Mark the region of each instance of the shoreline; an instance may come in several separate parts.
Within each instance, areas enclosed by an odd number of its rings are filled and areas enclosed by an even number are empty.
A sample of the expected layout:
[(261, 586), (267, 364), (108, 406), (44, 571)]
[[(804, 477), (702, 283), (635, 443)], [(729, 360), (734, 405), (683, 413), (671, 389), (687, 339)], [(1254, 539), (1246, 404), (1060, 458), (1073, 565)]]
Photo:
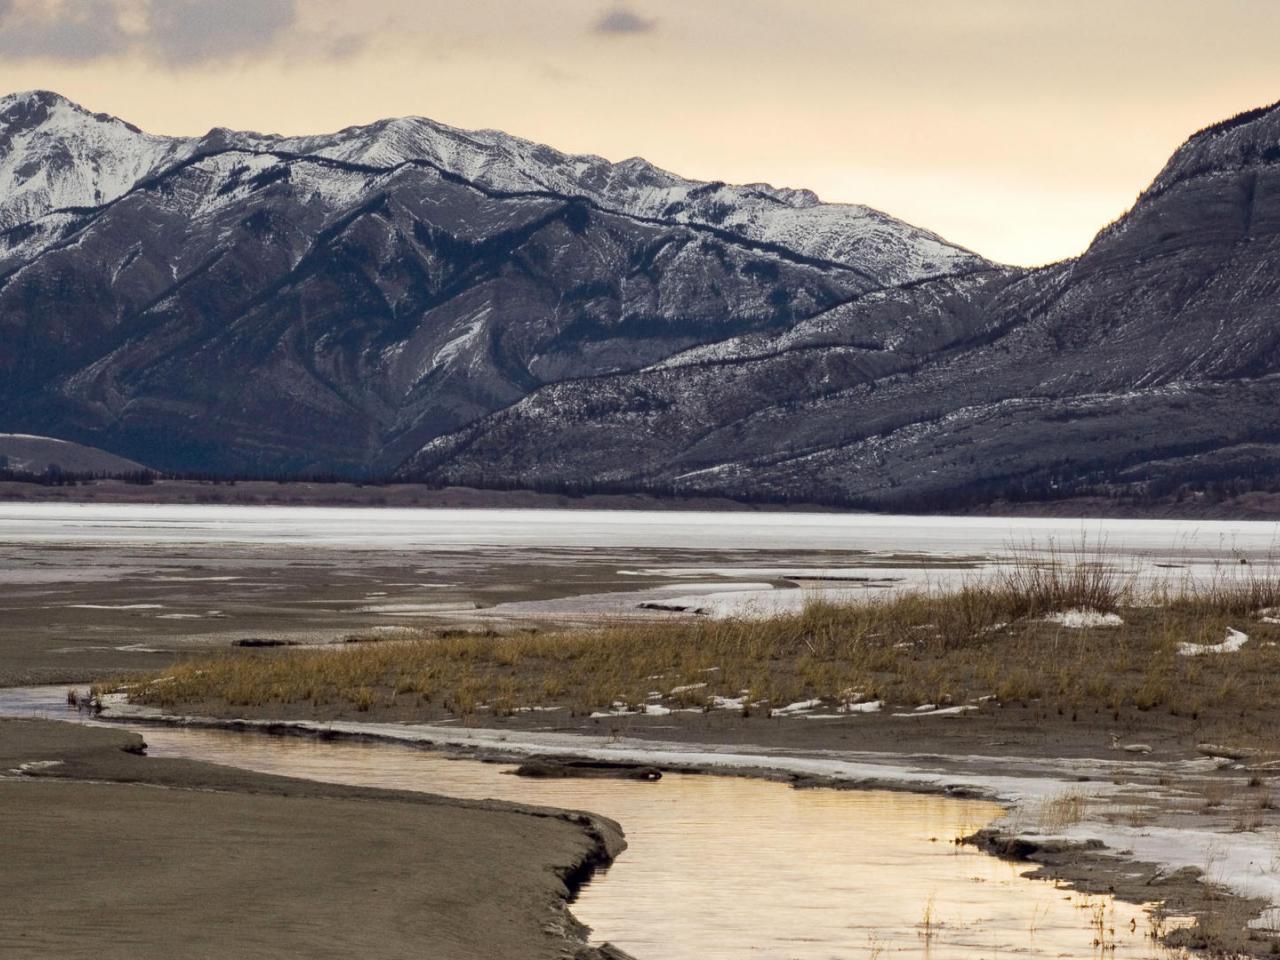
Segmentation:
[[(174, 936), (199, 944), (216, 935), (225, 951), (242, 955), (342, 957), (376, 932), (388, 956), (410, 956), (422, 951), (478, 960), (500, 955), (597, 960), (631, 960), (611, 945), (592, 946), (570, 907), (583, 886), (627, 847), (618, 824), (596, 814), (497, 801), (472, 801), (424, 793), (349, 786), (259, 773), (199, 761), (146, 757), (144, 739), (134, 732), (55, 720), (0, 718), (0, 805), (11, 828), (4, 843), (10, 857), (9, 917), (0, 919), (0, 951), (34, 949), (41, 955), (148, 958), (171, 957)], [(112, 863), (111, 894), (69, 919), (58, 899), (39, 894), (51, 883), (65, 883), (61, 865), (92, 863), (99, 852)], [(501, 910), (484, 893), (494, 883), (487, 866), (501, 850), (509, 856)], [(287, 903), (307, 932), (281, 941), (275, 903)], [(167, 904), (165, 930), (156, 930), (143, 919), (159, 904)], [(324, 905), (333, 899), (347, 904), (362, 921), (332, 914)], [(389, 870), (412, 882), (384, 887), (375, 880)], [(246, 865), (254, 870), (253, 883), (242, 883)], [(184, 873), (180, 889), (174, 888), (174, 871)], [(199, 817), (200, 830), (190, 831), (191, 816)]]
[(1082, 496), (1045, 501), (992, 501), (950, 510), (918, 510), (907, 504), (877, 509), (828, 503), (756, 501), (716, 495), (662, 496), (642, 492), (573, 494), (518, 489), (502, 490), (466, 487), (436, 487), (399, 482), (366, 484), (348, 481), (202, 480), (157, 479), (145, 485), (103, 478), (61, 486), (14, 480), (0, 481), (0, 504), (9, 503), (272, 506), (453, 509), (604, 510), (617, 511), (768, 513), (1054, 519), (1142, 519), (1280, 522), (1280, 493), (1255, 491), (1218, 501), (1202, 498), (1140, 502), (1097, 496)]
[(807, 513), (861, 514), (866, 510), (807, 503), (791, 504), (752, 502), (717, 496), (661, 497), (644, 493), (622, 493), (573, 495), (526, 490), (493, 490), (465, 487), (433, 487), (410, 483), (365, 484), (343, 481), (334, 482), (241, 480), (233, 481), (156, 480), (145, 486), (112, 479), (103, 479), (62, 486), (19, 481), (0, 481), (0, 505), (29, 503), (130, 505), (270, 506), (451, 509), (604, 510), (672, 512)]
[[(557, 516), (510, 533), (515, 510), (490, 523), (463, 511), (431, 530), (426, 549), (401, 529), (400, 511), (306, 510), (276, 519), (267, 508), (31, 505), (7, 513), (71, 517), (48, 543), (34, 526), (6, 563), (16, 604), (0, 648), (0, 683), (39, 674), (79, 686), (95, 675), (115, 678), (100, 694), (144, 675), (173, 685), (131, 693), (151, 711), (110, 701), (104, 719), (430, 746), (484, 760), (531, 758), (639, 764), (666, 770), (767, 779), (797, 787), (896, 790), (998, 800), (1006, 813), (966, 840), (986, 853), (1024, 863), (1043, 877), (1140, 905), (1156, 899), (1231, 928), (1200, 940), (1215, 955), (1245, 955), (1235, 946), (1248, 921), (1262, 918), (1272, 939), (1280, 926), (1280, 861), (1272, 849), (1280, 822), (1280, 762), (1270, 730), (1278, 707), (1270, 681), (1280, 663), (1280, 594), (1258, 525), (1242, 524), (1241, 587), (1156, 611), (1130, 602), (1123, 559), (1095, 585), (1059, 577), (948, 599), (906, 597), (877, 607), (823, 605), (764, 621), (677, 615), (725, 586), (804, 600), (815, 581), (898, 582), (908, 570), (968, 571), (996, 538), (978, 517), (952, 521), (950, 540), (924, 518), (891, 524), (876, 516)], [(606, 628), (616, 646), (597, 650), (592, 633), (557, 629), (551, 609), (622, 596), (631, 610), (647, 589), (670, 606)], [(155, 512), (218, 515), (193, 533), (156, 524), (100, 541), (96, 516)], [(1115, 557), (1138, 556), (1164, 526), (1136, 520), (1124, 526), (1136, 539)], [(1187, 541), (1168, 569), (1197, 570), (1209, 562)], [(688, 547), (696, 523), (732, 532), (710, 546)], [(622, 545), (599, 546), (593, 524), (630, 530)], [(347, 526), (294, 522), (309, 514), (340, 514)], [(328, 637), (324, 650), (245, 651), (256, 646), (314, 646)], [(874, 527), (862, 544), (849, 544), (846, 527)], [(1031, 587), (1063, 591), (1030, 608)], [(1268, 954), (1274, 941), (1259, 934), (1247, 951)], [(441, 644), (370, 643), (404, 636)], [(518, 611), (502, 632), (488, 619)], [(1238, 763), (1203, 755), (1206, 744), (1232, 758)], [(1202, 540), (1226, 525), (1198, 524)]]
[[(1110, 894), (1141, 907), (1160, 900), (1165, 915), (1205, 917), (1244, 929), (1222, 930), (1252, 955), (1269, 955), (1280, 911), (1280, 880), (1271, 880), (1275, 888), (1261, 896), (1257, 884), (1214, 874), (1215, 855), (1232, 864), (1249, 857), (1249, 838), (1223, 831), (1151, 825), (1147, 830), (1168, 832), (1173, 843), (1141, 846), (1138, 830), (1087, 815), (1057, 831), (1028, 826), (1040, 811), (1071, 790), (1087, 793), (1091, 802), (1115, 805), (1127, 794), (1114, 777), (1121, 769), (1159, 783), (1174, 772), (1190, 776), (1220, 768), (1212, 757), (1198, 761), (1100, 760), (1090, 758), (909, 755), (822, 750), (803, 754), (742, 745), (728, 747), (563, 733), (535, 733), (487, 727), (453, 727), (444, 725), (201, 717), (167, 714), (109, 697), (99, 718), (111, 722), (219, 729), (243, 733), (387, 743), (412, 748), (441, 750), (484, 762), (510, 762), (537, 757), (555, 763), (582, 761), (623, 765), (640, 763), (662, 771), (770, 779), (800, 788), (877, 789), (994, 800), (1005, 808), (1004, 816), (968, 837), (954, 839), (1001, 858), (1027, 864), (1031, 877), (1058, 881), (1083, 892)], [(1170, 930), (1165, 937), (1170, 944), (1212, 951), (1221, 945), (1200, 939), (1208, 925), (1202, 921), (1197, 931)], [(1022, 771), (1015, 775), (996, 771), (1012, 762)], [(1158, 789), (1149, 799), (1159, 803)]]

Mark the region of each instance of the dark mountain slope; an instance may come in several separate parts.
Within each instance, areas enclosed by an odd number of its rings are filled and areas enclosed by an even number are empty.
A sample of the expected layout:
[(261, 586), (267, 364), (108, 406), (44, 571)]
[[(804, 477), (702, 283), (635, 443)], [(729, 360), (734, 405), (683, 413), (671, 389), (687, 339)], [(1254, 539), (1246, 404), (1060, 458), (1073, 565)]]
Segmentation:
[(1102, 232), (1084, 256), (1043, 270), (924, 282), (872, 295), (778, 333), (753, 334), (685, 353), (644, 371), (546, 387), (509, 409), (428, 446), (406, 472), (439, 481), (470, 482), (501, 475), (536, 484), (652, 485), (684, 491), (845, 499), (881, 505), (944, 504), (975, 493), (1097, 476), (1203, 475), (1213, 459), (1225, 469), (1272, 472), (1280, 463), (1277, 417), (1280, 327), (1280, 112), (1273, 108), (1198, 134), (1182, 147), (1128, 215)]
[(433, 438), (511, 404), (548, 383), (637, 370), (695, 346), (743, 335), (777, 333), (868, 291), (931, 276), (989, 270), (980, 258), (867, 208), (821, 204), (804, 192), (690, 182), (636, 160), (614, 165), (598, 158), (572, 157), (495, 132), (467, 133), (419, 119), (388, 121), (320, 137), (289, 139), (217, 130), (198, 140), (152, 137), (114, 118), (89, 113), (51, 93), (0, 98), (0, 278), (0, 427), (91, 442), (165, 469), (384, 473)]
[(690, 345), (753, 330), (778, 329), (868, 286), (859, 272), (690, 226), (653, 223), (595, 209), (582, 201), (550, 196), (493, 195), (423, 165), (405, 165), (385, 172), (231, 151), (183, 165), (61, 228), (61, 238), (4, 277), (0, 289), (0, 362), (11, 419), (45, 431), (96, 437), (119, 451), (149, 451), (158, 465), (213, 469), (387, 469), (429, 438), (517, 399), (547, 381), (643, 366)]

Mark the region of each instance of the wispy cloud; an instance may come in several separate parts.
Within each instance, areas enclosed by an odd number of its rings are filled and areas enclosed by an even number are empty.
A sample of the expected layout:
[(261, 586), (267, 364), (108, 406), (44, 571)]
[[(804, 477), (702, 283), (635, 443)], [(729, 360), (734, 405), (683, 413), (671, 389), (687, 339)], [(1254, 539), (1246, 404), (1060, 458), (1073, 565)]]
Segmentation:
[(271, 46), (297, 22), (297, 0), (0, 0), (0, 55), (10, 59), (46, 59), (66, 61), (88, 61), (122, 55), (137, 56), (171, 65), (197, 64), (259, 52)]
[(120, 7), (114, 0), (85, 0), (76, 4), (24, 3), (15, 0), (0, 0), (0, 55), (13, 59), (22, 59), (46, 57), (69, 61), (91, 60), (123, 52), (129, 43), (121, 24)]
[(296, 22), (297, 0), (153, 0), (145, 40), (147, 47), (159, 58), (175, 63), (209, 60), (255, 52), (268, 47)]
[(592, 28), (594, 32), (609, 35), (629, 35), (649, 33), (657, 28), (657, 19), (644, 17), (624, 7), (619, 6), (608, 11), (595, 21)]

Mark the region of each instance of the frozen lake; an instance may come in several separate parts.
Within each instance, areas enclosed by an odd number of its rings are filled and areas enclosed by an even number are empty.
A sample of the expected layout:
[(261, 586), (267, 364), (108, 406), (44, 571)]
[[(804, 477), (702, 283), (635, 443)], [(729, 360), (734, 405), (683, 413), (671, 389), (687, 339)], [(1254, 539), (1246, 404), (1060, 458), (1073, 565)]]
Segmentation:
[(905, 516), (859, 514), (467, 509), (335, 508), (328, 507), (59, 504), (0, 504), (0, 543), (155, 543), (334, 546), (357, 549), (462, 549), (470, 547), (740, 550), (841, 551), (948, 556), (999, 556), (1016, 547), (1103, 543), (1108, 553), (1188, 559), (1227, 558), (1237, 553), (1261, 560), (1275, 552), (1280, 535), (1280, 523), (1251, 521), (1197, 521)]
[(1183, 583), (1267, 572), (1280, 532), (1278, 523), (888, 516), (861, 514), (471, 509), (430, 509), (201, 505), (0, 504), (0, 643), (20, 651), (30, 664), (18, 677), (53, 678), (74, 658), (106, 671), (158, 665), (177, 650), (250, 642), (324, 643), (415, 634), (426, 628), (488, 629), (626, 618), (756, 615), (798, 610), (816, 593), (833, 600), (856, 600), (900, 589), (950, 589), (997, 571), (1015, 555), (1086, 545), (1087, 554), (1145, 582)]

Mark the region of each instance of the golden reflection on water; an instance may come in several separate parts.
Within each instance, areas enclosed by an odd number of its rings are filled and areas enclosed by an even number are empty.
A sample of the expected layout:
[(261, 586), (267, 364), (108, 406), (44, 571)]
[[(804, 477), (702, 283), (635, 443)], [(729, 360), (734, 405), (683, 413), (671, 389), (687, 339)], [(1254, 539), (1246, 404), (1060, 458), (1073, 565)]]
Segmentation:
[[(951, 842), (996, 817), (1000, 808), (985, 802), (877, 791), (798, 790), (764, 780), (672, 774), (655, 783), (613, 780), (532, 780), (509, 775), (510, 766), (449, 759), (439, 754), (390, 745), (314, 741), (213, 731), (142, 728), (151, 756), (202, 759), (259, 771), (327, 781), (584, 809), (609, 816), (623, 825), (630, 846), (605, 875), (587, 886), (572, 910), (602, 940), (608, 940), (643, 960), (828, 960), (832, 958), (992, 958), (996, 956), (1146, 958), (1171, 956), (1150, 941), (1145, 911), (1101, 897), (1087, 897), (1018, 875), (1024, 869)], [(1097, 947), (1099, 915), (1106, 947)]]

